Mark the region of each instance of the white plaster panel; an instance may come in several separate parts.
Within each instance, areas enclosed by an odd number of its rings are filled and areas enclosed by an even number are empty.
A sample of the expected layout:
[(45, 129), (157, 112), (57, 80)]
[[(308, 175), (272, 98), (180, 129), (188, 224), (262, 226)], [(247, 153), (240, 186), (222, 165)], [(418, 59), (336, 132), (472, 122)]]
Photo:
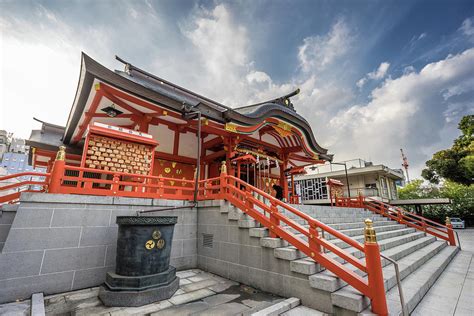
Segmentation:
[(156, 148), (157, 151), (162, 152), (169, 153), (173, 153), (174, 138), (174, 131), (170, 130), (166, 125), (161, 124), (159, 125), (151, 125), (150, 124), (149, 129), (148, 133), (152, 135), (154, 140), (158, 141), (159, 145)]
[(183, 134), (180, 135), (180, 141), (178, 154), (181, 156), (190, 157), (196, 157), (197, 153), (197, 138), (195, 134), (190, 132)]

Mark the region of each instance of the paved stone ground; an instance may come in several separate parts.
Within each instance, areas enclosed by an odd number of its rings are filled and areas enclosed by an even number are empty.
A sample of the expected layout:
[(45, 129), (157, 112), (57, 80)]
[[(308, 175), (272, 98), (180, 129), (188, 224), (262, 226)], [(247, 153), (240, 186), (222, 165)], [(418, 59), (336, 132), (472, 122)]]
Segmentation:
[(5, 316), (30, 316), (30, 309), (31, 301), (29, 300), (25, 300), (25, 301), (9, 303), (0, 305), (0, 315)]
[(155, 316), (178, 315), (247, 315), (267, 307), (283, 300), (283, 298), (267, 293), (263, 293), (251, 288), (213, 274), (204, 272), (196, 269), (177, 272), (180, 279), (180, 288), (171, 299), (140, 307), (129, 308), (104, 306), (98, 298), (98, 288), (92, 288), (45, 297), (45, 305), (46, 315), (151, 315)]
[(427, 315), (434, 316), (438, 315), (442, 316), (447, 315), (467, 315), (471, 316), (474, 315), (474, 228), (462, 230), (457, 230), (461, 243), (462, 249), (432, 287), (411, 315)]

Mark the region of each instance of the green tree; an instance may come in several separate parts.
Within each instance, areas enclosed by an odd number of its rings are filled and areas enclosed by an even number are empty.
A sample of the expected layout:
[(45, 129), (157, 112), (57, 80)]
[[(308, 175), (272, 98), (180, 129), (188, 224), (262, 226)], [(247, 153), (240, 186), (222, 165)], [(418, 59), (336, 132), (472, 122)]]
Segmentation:
[(443, 150), (436, 152), (430, 160), (426, 162), (427, 168), (422, 171), (422, 177), (431, 182), (436, 184), (440, 183), (440, 179), (444, 179), (467, 185), (473, 184), (474, 174), (474, 139), (473, 135), (474, 129), (474, 115), (467, 115), (462, 118), (458, 126), (462, 133), (462, 135), (455, 140), (453, 146), (449, 149)]
[[(446, 217), (459, 217), (465, 219), (468, 223), (474, 220), (474, 184), (469, 185), (465, 185), (450, 181), (446, 181), (440, 186), (424, 183), (422, 179), (418, 179), (413, 181), (404, 187), (398, 189), (399, 197), (401, 199), (435, 198), (447, 198), (451, 200), (451, 204), (445, 205), (435, 205), (423, 206), (423, 216), (436, 221), (443, 223)], [(404, 208), (413, 212), (414, 208), (410, 206), (404, 206)]]

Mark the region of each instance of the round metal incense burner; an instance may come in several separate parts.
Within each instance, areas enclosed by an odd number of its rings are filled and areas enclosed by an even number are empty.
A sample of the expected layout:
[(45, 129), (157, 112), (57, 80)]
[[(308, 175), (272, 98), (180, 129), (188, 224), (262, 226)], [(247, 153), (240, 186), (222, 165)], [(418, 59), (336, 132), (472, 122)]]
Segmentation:
[(99, 297), (106, 306), (142, 306), (153, 302), (170, 298), (175, 293), (179, 286), (179, 280), (176, 276), (176, 269), (169, 265), (174, 227), (177, 221), (177, 217), (171, 216), (141, 217), (131, 216), (119, 216), (116, 221), (119, 226), (118, 233), (116, 261), (116, 272), (107, 272), (105, 283), (100, 287)]

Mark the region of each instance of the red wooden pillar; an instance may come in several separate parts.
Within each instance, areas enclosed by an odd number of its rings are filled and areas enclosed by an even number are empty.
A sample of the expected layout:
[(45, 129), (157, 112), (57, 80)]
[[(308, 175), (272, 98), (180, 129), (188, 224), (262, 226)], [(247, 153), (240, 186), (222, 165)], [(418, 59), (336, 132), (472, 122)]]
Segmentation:
[(60, 192), (61, 180), (64, 175), (65, 167), (65, 155), (66, 155), (64, 146), (60, 146), (56, 156), (56, 159), (53, 164), (48, 190), (49, 193), (58, 193)]
[(452, 226), (451, 221), (449, 217), (446, 217), (446, 225), (448, 229), (447, 231), (448, 233), (449, 244), (452, 246), (456, 246), (455, 238), (454, 233)]
[(280, 225), (280, 221), (278, 217), (275, 216), (276, 213), (278, 213), (278, 209), (274, 200), (271, 201), (270, 214), (270, 220), (272, 224), (270, 228), (270, 234), (269, 234), (271, 238), (275, 238), (278, 237), (276, 233), (272, 230), (276, 229), (274, 228)]
[(222, 161), (220, 177), (220, 191), (221, 199), (225, 198), (226, 192), (226, 186), (227, 170), (226, 161)]
[[(316, 250), (316, 252), (320, 253), (321, 251), (321, 246), (317, 241), (319, 238), (319, 232), (317, 231), (317, 227), (315, 224), (311, 223), (310, 222), (309, 233), (310, 233), (309, 240), (309, 244), (310, 248), (312, 251)], [(311, 255), (314, 259), (314, 255), (313, 253)]]
[(366, 226), (364, 231), (365, 239), (364, 247), (366, 260), (366, 265), (368, 273), (368, 285), (371, 292), (371, 300), (372, 312), (378, 315), (388, 315), (388, 311), (383, 275), (381, 259), (379, 246), (376, 240), (376, 234), (371, 220), (366, 218), (365, 223)]

